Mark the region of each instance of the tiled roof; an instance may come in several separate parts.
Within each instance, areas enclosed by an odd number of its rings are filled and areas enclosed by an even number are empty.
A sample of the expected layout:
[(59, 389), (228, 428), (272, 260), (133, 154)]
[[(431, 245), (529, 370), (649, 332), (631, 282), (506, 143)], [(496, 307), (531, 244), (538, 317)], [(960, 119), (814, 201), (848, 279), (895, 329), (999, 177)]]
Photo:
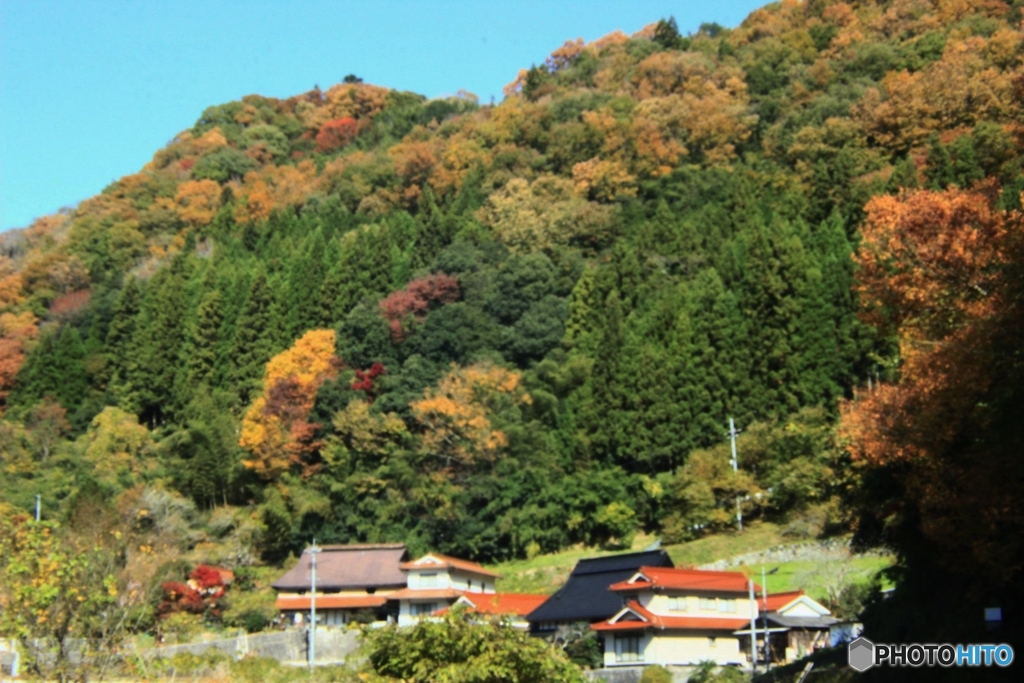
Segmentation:
[[(437, 553), (430, 553), (414, 561), (401, 563), (400, 567), (402, 570), (421, 569), (427, 569), (435, 567), (443, 567), (459, 569), (476, 574), (483, 575), (495, 578), (500, 578), (499, 574), (485, 568), (481, 565), (477, 563), (452, 557)], [(436, 560), (432, 563), (430, 559)]]
[[(750, 623), (750, 619), (740, 618), (663, 616), (654, 614), (643, 607), (636, 601), (628, 601), (627, 607), (608, 620), (594, 624), (590, 627), (598, 631), (627, 631), (649, 629), (667, 630), (671, 629), (709, 631), (735, 631)], [(628, 609), (641, 619), (612, 621), (617, 618), (621, 618)]]
[[(347, 596), (330, 595), (318, 596), (315, 604), (318, 609), (353, 609), (379, 607), (386, 603), (387, 597), (383, 595)], [(307, 595), (301, 596), (278, 597), (276, 603), (277, 609), (283, 611), (306, 611), (310, 609), (311, 598)]]
[(765, 608), (765, 603), (759, 596), (758, 601), (759, 608), (765, 611), (777, 611), (799, 597), (805, 594), (803, 590), (801, 590), (770, 594), (767, 597), (767, 608)]
[[(364, 544), (360, 545), (331, 545), (321, 547), (317, 557), (317, 591), (337, 591), (349, 589), (384, 588), (397, 588), (406, 586), (406, 578), (398, 566), (406, 557), (405, 545), (401, 544)], [(287, 592), (309, 591), (311, 587), (311, 569), (310, 554), (307, 548), (294, 567), (271, 585), (277, 590)]]
[[(621, 581), (610, 586), (610, 590), (618, 592), (623, 591), (633, 591), (646, 588), (654, 588), (719, 592), (748, 593), (748, 578), (740, 572), (728, 572), (693, 569), (682, 569), (644, 566), (639, 568), (629, 580)], [(761, 589), (755, 584), (755, 592)]]
[(466, 593), (460, 598), (460, 602), (466, 602), (471, 610), (478, 613), (499, 615), (512, 614), (519, 616), (525, 616), (535, 609), (548, 598), (544, 595), (504, 593), (487, 594), (479, 593)]
[(404, 599), (456, 599), (463, 595), (464, 592), (448, 588), (432, 589), (417, 589), (407, 588), (388, 594), (386, 598), (395, 600)]
[(672, 561), (664, 550), (655, 550), (579, 560), (563, 586), (528, 616), (530, 623), (583, 621), (592, 622), (609, 618), (618, 612), (622, 605), (621, 597), (608, 590), (609, 585), (630, 578), (642, 566), (654, 566), (673, 567)]

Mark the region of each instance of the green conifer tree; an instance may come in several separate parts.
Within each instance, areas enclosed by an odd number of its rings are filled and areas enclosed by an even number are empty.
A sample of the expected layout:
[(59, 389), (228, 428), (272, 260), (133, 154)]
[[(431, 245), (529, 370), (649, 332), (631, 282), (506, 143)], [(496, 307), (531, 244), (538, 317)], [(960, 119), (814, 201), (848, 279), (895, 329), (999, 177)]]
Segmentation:
[(274, 299), (265, 273), (261, 269), (253, 279), (246, 300), (235, 324), (235, 334), (231, 349), (232, 370), (230, 374), (230, 379), (242, 405), (247, 405), (251, 395), (258, 387), (265, 365), (272, 355), (275, 347), (275, 332), (272, 328)]
[(202, 383), (210, 383), (218, 358), (221, 327), (223, 323), (222, 299), (219, 291), (213, 290), (204, 295), (198, 310), (196, 323), (187, 360), (189, 385), (193, 387)]

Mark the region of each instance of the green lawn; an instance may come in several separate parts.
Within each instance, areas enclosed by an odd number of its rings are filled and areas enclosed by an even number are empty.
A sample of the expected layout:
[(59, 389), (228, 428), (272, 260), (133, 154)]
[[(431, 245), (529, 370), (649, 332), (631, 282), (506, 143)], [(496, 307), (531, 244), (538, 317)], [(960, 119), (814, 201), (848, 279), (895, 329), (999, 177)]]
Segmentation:
[[(769, 592), (785, 591), (803, 588), (814, 598), (823, 598), (826, 592), (825, 585), (834, 580), (837, 572), (846, 574), (847, 579), (857, 582), (868, 581), (875, 573), (891, 564), (891, 559), (883, 557), (854, 557), (845, 562), (827, 561), (800, 561), (768, 563), (765, 567), (767, 571), (778, 570), (767, 578)], [(497, 581), (497, 591), (508, 592), (551, 594), (562, 585), (579, 559), (611, 555), (617, 552), (581, 547), (575, 547), (561, 552), (489, 566), (503, 577)], [(788, 539), (782, 536), (780, 526), (765, 522), (755, 522), (745, 528), (742, 534), (733, 531), (703, 538), (689, 543), (664, 546), (677, 567), (698, 566), (787, 543)], [(760, 583), (761, 565), (737, 567)], [(634, 541), (631, 551), (641, 550), (654, 541), (653, 537), (641, 536)]]

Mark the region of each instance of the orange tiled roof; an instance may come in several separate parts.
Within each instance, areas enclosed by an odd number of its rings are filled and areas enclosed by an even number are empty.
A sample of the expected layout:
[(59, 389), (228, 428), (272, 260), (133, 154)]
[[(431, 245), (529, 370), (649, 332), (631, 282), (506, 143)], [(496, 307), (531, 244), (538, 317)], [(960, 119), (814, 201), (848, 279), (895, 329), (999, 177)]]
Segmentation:
[[(518, 616), (526, 616), (546, 600), (548, 596), (531, 594), (497, 593), (464, 593), (461, 600), (469, 603), (469, 610), (478, 613), (500, 615), (512, 614)], [(442, 614), (448, 611), (448, 607), (436, 612)]]
[[(802, 589), (801, 590), (771, 594), (767, 595), (767, 607), (766, 611), (777, 611), (799, 597), (806, 594)], [(764, 601), (758, 596), (758, 606), (764, 610)]]
[[(404, 570), (430, 568), (432, 566), (454, 568), (500, 579), (500, 575), (483, 567), (483, 566), (477, 563), (452, 557), (437, 553), (430, 553), (414, 561), (401, 563), (400, 569)], [(438, 561), (434, 563), (419, 564), (426, 558), (433, 558)]]
[[(740, 572), (732, 572), (691, 569), (681, 569), (661, 567), (640, 567), (637, 571), (649, 580), (639, 579), (633, 582), (624, 581), (613, 584), (608, 588), (613, 591), (629, 591), (647, 588), (656, 588), (743, 593), (748, 593), (748, 578)], [(760, 587), (755, 584), (755, 591), (759, 593)]]
[(706, 617), (688, 617), (666, 616), (657, 615), (645, 609), (636, 601), (629, 601), (626, 606), (643, 620), (618, 621), (613, 623), (609, 620), (590, 625), (592, 629), (599, 631), (625, 631), (649, 629), (666, 630), (670, 629), (707, 631), (716, 630), (735, 631), (749, 624), (749, 619), (741, 618)]
[[(321, 596), (317, 595), (316, 605), (318, 609), (350, 609), (369, 608), (383, 606), (387, 600), (387, 596), (381, 595), (363, 595), (351, 596), (329, 595)], [(278, 597), (276, 601), (277, 609), (283, 611), (304, 611), (310, 609), (310, 596), (300, 596)]]
[(433, 589), (417, 589), (408, 588), (396, 591), (387, 595), (389, 599), (456, 599), (463, 595), (464, 591), (447, 588)]

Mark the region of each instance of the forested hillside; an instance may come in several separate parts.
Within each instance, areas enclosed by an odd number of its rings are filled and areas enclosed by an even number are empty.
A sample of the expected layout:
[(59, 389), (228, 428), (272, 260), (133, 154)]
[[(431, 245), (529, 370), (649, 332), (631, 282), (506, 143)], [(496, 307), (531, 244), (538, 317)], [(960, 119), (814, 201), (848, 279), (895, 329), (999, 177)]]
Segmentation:
[[(126, 560), (140, 576), (179, 554), (233, 566), (280, 561), (309, 542), (396, 541), (482, 561), (498, 561), (583, 544), (623, 544), (640, 528), (674, 542), (731, 525), (737, 495), (747, 516), (783, 520), (798, 534), (882, 528), (863, 519), (907, 501), (898, 485), (864, 490), (864, 472), (912, 455), (870, 451), (871, 438), (894, 443), (907, 432), (872, 433), (864, 414), (896, 415), (874, 391), (894, 391), (908, 358), (907, 336), (922, 342), (993, 310), (950, 303), (988, 301), (994, 289), (973, 275), (929, 288), (913, 277), (956, 268), (913, 250), (952, 239), (954, 252), (992, 256), (969, 271), (989, 274), (1003, 262), (1005, 227), (982, 249), (953, 230), (978, 230), (964, 205), (1004, 226), (1019, 225), (1024, 77), (1020, 4), (983, 0), (854, 2), (807, 1), (769, 4), (732, 30), (711, 24), (686, 37), (665, 19), (630, 37), (616, 32), (594, 42), (569, 41), (507, 85), (504, 102), (482, 107), (470, 93), (436, 101), (363, 83), (357, 78), (282, 100), (253, 95), (208, 109), (141, 169), (72, 209), (3, 236), (0, 275), (1, 502), (29, 510), (40, 493), (45, 517), (72, 519), (88, 493), (144, 543), (126, 549)], [(732, 475), (725, 436), (730, 416), (741, 429), (739, 476)], [(942, 326), (906, 327), (938, 307)], [(929, 216), (909, 238), (899, 221)], [(851, 429), (836, 432), (842, 404)], [(876, 405), (844, 404), (861, 395)]]

